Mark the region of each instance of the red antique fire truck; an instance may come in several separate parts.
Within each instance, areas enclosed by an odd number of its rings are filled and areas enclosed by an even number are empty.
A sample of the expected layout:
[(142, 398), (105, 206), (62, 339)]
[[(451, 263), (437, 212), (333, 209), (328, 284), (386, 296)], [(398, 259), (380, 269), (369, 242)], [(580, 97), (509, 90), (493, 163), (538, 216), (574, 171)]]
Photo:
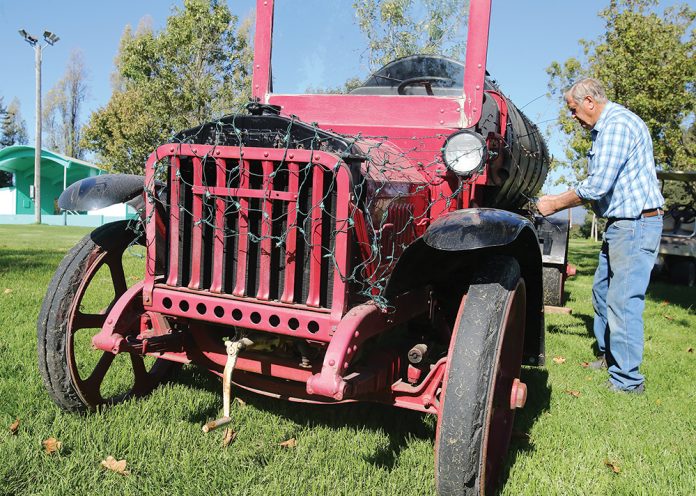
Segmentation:
[[(274, 22), (274, 0), (257, 0), (252, 102), (245, 111), (184, 131), (155, 150), (146, 163), (146, 176), (110, 175), (89, 178), (66, 189), (59, 206), (77, 211), (129, 200), (143, 205), (140, 223), (121, 221), (96, 229), (71, 250), (58, 269), (48, 289), (38, 323), (40, 367), (48, 393), (64, 410), (83, 411), (152, 391), (176, 365), (192, 363), (222, 377), (224, 416), (203, 426), (207, 432), (230, 421), (230, 393), (235, 387), (291, 401), (331, 404), (360, 401), (378, 402), (437, 415), (435, 481), (440, 494), (490, 493), (496, 487), (505, 464), (515, 411), (525, 405), (527, 390), (520, 378), (521, 364), (544, 364), (544, 278), (552, 301), (559, 301), (565, 276), (567, 225), (534, 217), (528, 206), (547, 176), (548, 152), (539, 131), (486, 76), (490, 0), (471, 0), (465, 63), (433, 55), (414, 55), (389, 62), (348, 94), (277, 94), (272, 91), (271, 46)], [(129, 356), (131, 384), (122, 395), (111, 397), (102, 388), (104, 380), (119, 353)], [(101, 268), (110, 275), (113, 296), (104, 308), (89, 309), (85, 302)], [(145, 273), (135, 282), (125, 275), (123, 254), (133, 244), (145, 246)]]

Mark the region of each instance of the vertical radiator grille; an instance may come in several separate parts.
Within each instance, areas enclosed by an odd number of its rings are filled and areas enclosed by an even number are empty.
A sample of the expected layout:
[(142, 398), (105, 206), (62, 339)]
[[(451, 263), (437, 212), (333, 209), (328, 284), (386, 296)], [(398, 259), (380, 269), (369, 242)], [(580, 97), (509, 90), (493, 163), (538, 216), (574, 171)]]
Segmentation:
[(337, 225), (337, 209), (340, 201), (348, 203), (348, 194), (341, 191), (335, 174), (322, 166), (305, 161), (250, 160), (176, 155), (170, 158), (168, 181), (170, 196), (167, 261), (165, 269), (166, 285), (216, 293), (325, 308), (331, 308), (334, 284), (336, 233), (345, 227)]

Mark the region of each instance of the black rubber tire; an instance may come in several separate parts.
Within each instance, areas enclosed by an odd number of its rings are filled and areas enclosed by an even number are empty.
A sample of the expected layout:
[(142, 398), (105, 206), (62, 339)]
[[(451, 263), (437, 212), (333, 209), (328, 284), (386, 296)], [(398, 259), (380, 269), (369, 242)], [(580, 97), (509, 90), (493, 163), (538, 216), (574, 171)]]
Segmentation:
[[(94, 409), (100, 405), (88, 404), (80, 394), (70, 370), (68, 362), (68, 331), (71, 309), (86, 273), (95, 256), (104, 253), (122, 253), (134, 243), (142, 244), (142, 237), (129, 225), (129, 221), (118, 221), (101, 226), (87, 235), (67, 253), (57, 269), (48, 287), (38, 318), (37, 326), (39, 371), (49, 395), (58, 406), (67, 411), (81, 412)], [(158, 359), (150, 372), (156, 372), (158, 382), (163, 381), (175, 368), (175, 364)], [(125, 395), (117, 400), (108, 401), (111, 404), (125, 399), (131, 395)]]
[(669, 272), (671, 282), (675, 284), (684, 285), (688, 287), (693, 287), (696, 283), (696, 261), (692, 259), (681, 257), (677, 258), (673, 257), (670, 261)]
[(552, 306), (563, 306), (563, 274), (561, 270), (555, 267), (543, 267), (543, 290), (544, 304)]
[[(514, 304), (526, 307), (526, 292), (518, 262), (510, 256), (497, 256), (489, 259), (479, 270), (462, 302), (455, 326), (440, 398), (441, 403), (437, 429), (435, 465), (437, 490), (439, 495), (469, 495), (489, 493), (495, 490), (495, 483), (485, 486), (485, 445), (488, 428), (489, 415), (492, 410), (494, 387), (497, 377), (505, 324), (504, 320), (514, 294), (520, 290), (522, 301)], [(524, 325), (522, 321), (519, 349), (514, 367), (518, 376), (521, 366)], [(505, 446), (506, 452), (512, 427), (510, 423)]]

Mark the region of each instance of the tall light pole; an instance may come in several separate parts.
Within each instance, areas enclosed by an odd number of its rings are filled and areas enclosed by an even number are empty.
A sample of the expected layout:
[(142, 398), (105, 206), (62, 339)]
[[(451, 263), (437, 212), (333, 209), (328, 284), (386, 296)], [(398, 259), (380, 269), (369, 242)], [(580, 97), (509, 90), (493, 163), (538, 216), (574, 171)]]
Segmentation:
[(18, 32), (35, 50), (36, 97), (35, 157), (34, 180), (35, 223), (41, 224), (41, 198), (40, 194), (41, 170), (41, 134), (42, 130), (41, 101), (41, 73), (42, 51), (46, 46), (53, 45), (59, 41), (59, 37), (48, 31), (44, 31), (43, 36), (45, 43), (43, 46), (38, 38), (28, 33), (23, 29)]

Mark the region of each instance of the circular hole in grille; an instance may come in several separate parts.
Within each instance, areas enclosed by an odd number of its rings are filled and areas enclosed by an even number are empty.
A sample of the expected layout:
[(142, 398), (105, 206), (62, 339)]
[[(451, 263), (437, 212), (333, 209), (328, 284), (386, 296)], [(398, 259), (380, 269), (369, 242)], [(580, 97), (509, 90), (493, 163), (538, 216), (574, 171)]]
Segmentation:
[(222, 318), (224, 315), (224, 309), (220, 306), (216, 306), (214, 309), (214, 313), (218, 318)]
[(299, 321), (295, 318), (291, 318), (288, 322), (288, 326), (289, 326), (291, 330), (297, 330), (299, 327)]
[(319, 327), (318, 323), (314, 321), (310, 321), (308, 324), (308, 331), (313, 334), (317, 333), (319, 331)]
[(234, 309), (232, 312), (232, 317), (236, 320), (238, 321), (242, 319), (243, 318), (243, 314), (241, 310), (237, 309)]
[(199, 303), (198, 305), (197, 303), (196, 309), (199, 314), (203, 315), (206, 313), (207, 309), (205, 304), (201, 303)]
[(165, 308), (170, 309), (172, 306), (172, 301), (170, 298), (166, 297), (164, 299), (163, 297), (162, 303)]
[(269, 322), (272, 327), (277, 327), (280, 323), (280, 319), (277, 315), (273, 315), (269, 318)]
[(179, 307), (182, 311), (187, 312), (189, 309), (189, 303), (185, 300), (181, 300), (179, 303)]
[(253, 323), (257, 324), (261, 322), (261, 316), (258, 312), (254, 312), (250, 315), (250, 319)]

